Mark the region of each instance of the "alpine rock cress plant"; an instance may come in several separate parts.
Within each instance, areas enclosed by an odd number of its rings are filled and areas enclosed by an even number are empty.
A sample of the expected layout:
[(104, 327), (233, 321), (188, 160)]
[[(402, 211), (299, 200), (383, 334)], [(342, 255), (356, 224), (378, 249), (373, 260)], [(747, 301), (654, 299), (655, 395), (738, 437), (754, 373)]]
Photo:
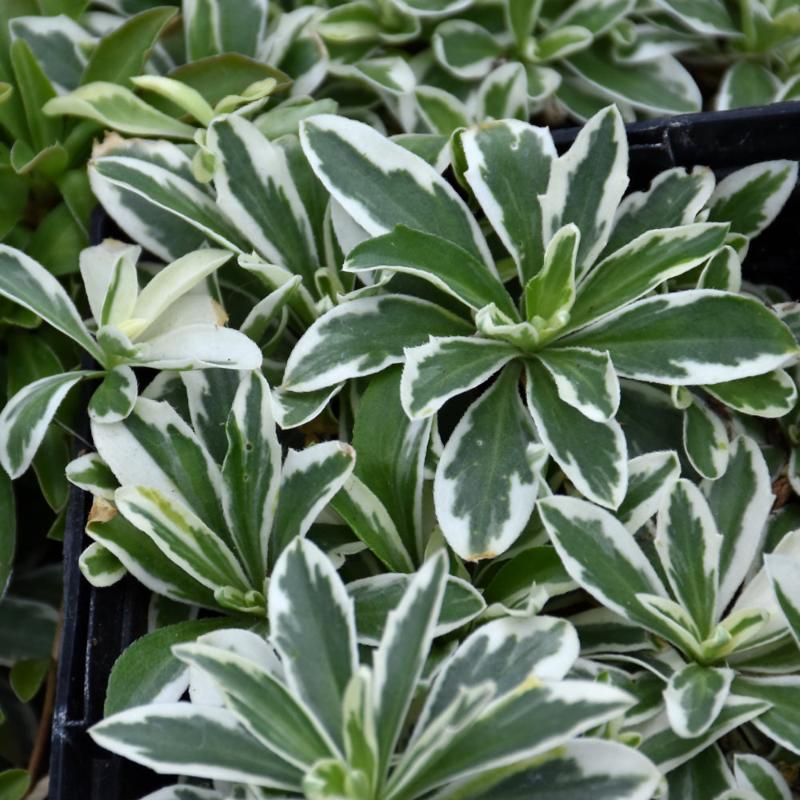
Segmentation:
[[(648, 190), (621, 201), (627, 184), (627, 145), (619, 112), (610, 107), (589, 121), (567, 153), (558, 158), (548, 131), (510, 120), (466, 130), (454, 140), (457, 166), (496, 236), (513, 259), (522, 291), (517, 303), (502, 281), (479, 219), (432, 167), (363, 124), (331, 116), (318, 116), (301, 124), (301, 141), (312, 168), (340, 206), (364, 231), (364, 240), (348, 252), (344, 272), (411, 274), (458, 302), (386, 292), (340, 304), (319, 318), (292, 349), (285, 371), (283, 387), (295, 393), (319, 391), (402, 362), (401, 401), (410, 418), (434, 415), (448, 400), (498, 378), (469, 408), (444, 446), (433, 483), (437, 518), (450, 547), (472, 561), (501, 554), (518, 538), (541, 491), (542, 470), (548, 454), (579, 493), (606, 508), (616, 509), (625, 497), (628, 478), (626, 437), (615, 419), (620, 397), (619, 377), (676, 387), (707, 387), (721, 402), (745, 380), (783, 380), (781, 368), (796, 361), (798, 347), (788, 328), (757, 298), (705, 286), (712, 279), (702, 265), (715, 263), (727, 240), (745, 250), (749, 236), (783, 204), (796, 177), (796, 164), (763, 164), (716, 186), (708, 172), (671, 171)], [(761, 192), (754, 173), (780, 176), (779, 184)], [(749, 223), (738, 206), (746, 197), (751, 203)], [(526, 404), (519, 399), (519, 382), (524, 384)], [(687, 288), (678, 284), (695, 275)]]

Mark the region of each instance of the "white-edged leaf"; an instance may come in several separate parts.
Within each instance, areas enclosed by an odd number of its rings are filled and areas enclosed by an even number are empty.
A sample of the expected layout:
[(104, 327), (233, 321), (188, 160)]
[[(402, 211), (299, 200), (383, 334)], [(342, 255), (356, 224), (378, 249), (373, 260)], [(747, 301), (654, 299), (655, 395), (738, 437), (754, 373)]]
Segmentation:
[(742, 788), (751, 789), (759, 794), (763, 800), (792, 800), (792, 795), (786, 781), (777, 768), (764, 758), (753, 754), (745, 753), (736, 753), (734, 757), (734, 769), (737, 782)]
[(628, 462), (628, 486), (625, 498), (617, 510), (617, 516), (631, 533), (636, 533), (659, 509), (665, 496), (669, 493), (680, 475), (680, 463), (676, 451), (659, 451), (637, 456)]
[(729, 446), (728, 435), (723, 421), (710, 405), (697, 396), (692, 396), (690, 405), (683, 412), (683, 443), (686, 454), (692, 466), (703, 477), (710, 480), (715, 480), (726, 470), (729, 456)]
[(770, 419), (784, 416), (795, 406), (798, 394), (795, 382), (785, 370), (775, 370), (765, 374), (704, 387), (707, 392), (721, 402), (741, 413)]
[(479, 86), (476, 101), (477, 110), (476, 117), (481, 120), (504, 119), (528, 120), (529, 115), (528, 92), (528, 80), (525, 68), (520, 62), (509, 61), (500, 65), (485, 77)]
[(272, 641), (280, 651), (288, 685), (306, 704), (324, 728), (331, 740), (342, 747), (342, 703), (346, 689), (358, 666), (353, 603), (330, 561), (316, 546), (298, 537), (284, 550), (275, 567), (269, 587), (268, 611)]
[(91, 419), (99, 423), (108, 423), (117, 422), (123, 419), (133, 410), (138, 394), (138, 386), (134, 371), (128, 366), (123, 365), (115, 367), (106, 373), (99, 387), (95, 390), (89, 403), (88, 411)]
[(765, 569), (771, 581), (774, 594), (793, 637), (800, 647), (800, 580), (800, 559), (791, 556), (774, 554), (765, 555), (764, 560)]
[(97, 588), (105, 588), (113, 585), (123, 578), (127, 573), (125, 566), (106, 548), (98, 542), (93, 542), (84, 549), (79, 559), (78, 564), (81, 573), (90, 584)]
[(308, 329), (295, 346), (287, 362), (283, 388), (298, 392), (307, 392), (335, 385), (347, 379), (379, 372), (389, 365), (402, 362), (404, 348), (424, 344), (430, 336), (453, 336), (473, 333), (473, 328), (462, 319), (432, 303), (402, 294), (360, 298), (335, 307), (321, 317)]
[(797, 754), (800, 748), (800, 681), (797, 675), (791, 675), (771, 677), (746, 677), (739, 674), (734, 683), (734, 691), (751, 699), (758, 700), (771, 704), (770, 708), (753, 720), (755, 727), (774, 742)]
[(95, 451), (83, 455), (69, 462), (66, 469), (66, 477), (70, 482), (93, 495), (108, 500), (113, 500), (113, 496), (118, 484), (112, 472)]
[(449, 19), (436, 27), (432, 37), (433, 52), (437, 60), (445, 69), (456, 77), (465, 80), (480, 80), (490, 71), (494, 61), (502, 52), (502, 47), (494, 36), (482, 26), (468, 20)]
[(90, 308), (98, 326), (119, 324), (131, 316), (138, 294), (138, 283), (136, 264), (141, 253), (140, 247), (107, 239), (99, 245), (82, 250), (79, 259), (80, 271)]
[(673, 730), (680, 738), (688, 739), (703, 735), (709, 729), (720, 712), (730, 691), (734, 673), (732, 669), (707, 667), (697, 664), (690, 664), (673, 674), (664, 692), (666, 711)]
[(559, 396), (559, 387), (547, 368), (536, 360), (526, 363), (527, 378), (526, 395), (528, 408), (534, 420), (538, 434), (550, 454), (578, 490), (588, 498), (606, 507), (617, 508), (624, 499), (627, 488), (627, 447), (622, 429), (615, 420), (597, 422), (590, 419)]
[(448, 543), (463, 559), (476, 560), (494, 557), (508, 548), (520, 535), (532, 512), (538, 492), (539, 472), (544, 453), (537, 442), (531, 421), (522, 404), (518, 390), (519, 369), (512, 366), (504, 369), (491, 387), (471, 405), (449, 438), (439, 461), (434, 481), (434, 502), (438, 521)]

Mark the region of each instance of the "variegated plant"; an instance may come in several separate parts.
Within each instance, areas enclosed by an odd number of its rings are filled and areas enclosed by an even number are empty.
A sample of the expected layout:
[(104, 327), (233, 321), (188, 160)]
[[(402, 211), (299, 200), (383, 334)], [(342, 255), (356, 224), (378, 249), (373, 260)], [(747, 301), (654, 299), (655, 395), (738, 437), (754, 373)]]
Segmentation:
[(140, 292), (136, 265), (141, 249), (109, 240), (81, 252), (80, 267), (93, 320), (93, 331), (87, 326), (67, 292), (50, 272), (20, 251), (0, 245), (0, 294), (31, 311), (58, 331), (74, 340), (98, 366), (50, 375), (26, 385), (10, 399), (0, 415), (0, 462), (10, 477), (18, 477), (28, 468), (57, 410), (70, 389), (86, 378), (104, 378), (88, 405), (92, 419), (109, 422), (122, 419), (132, 411), (139, 390), (132, 366), (145, 366), (161, 369), (189, 369), (213, 366), (234, 369), (254, 369), (261, 365), (261, 351), (242, 333), (222, 327), (224, 314), (202, 285), (203, 281), (230, 258), (229, 251), (206, 249), (191, 252), (160, 270)]
[[(385, 292), (340, 304), (318, 319), (291, 350), (282, 387), (294, 393), (320, 392), (403, 361), (400, 393), (404, 408), (413, 420), (436, 414), (448, 400), (478, 388), (497, 373), (496, 381), (469, 407), (444, 446), (433, 486), (437, 517), (449, 545), (463, 558), (481, 559), (502, 553), (519, 537), (544, 486), (543, 469), (549, 453), (569, 482), (584, 496), (610, 509), (620, 507), (628, 481), (626, 437), (615, 419), (620, 397), (619, 377), (676, 387), (705, 387), (718, 400), (746, 410), (734, 397), (757, 394), (761, 385), (789, 381), (780, 368), (795, 362), (799, 349), (789, 329), (756, 298), (735, 293), (738, 255), (727, 241), (745, 253), (748, 242), (780, 209), (796, 179), (797, 166), (789, 161), (757, 165), (731, 176), (716, 187), (708, 171), (671, 170), (654, 181), (649, 191), (621, 199), (627, 185), (627, 145), (619, 113), (611, 107), (586, 124), (570, 150), (558, 159), (548, 131), (511, 120), (465, 130), (454, 142), (456, 166), (513, 263), (522, 290), (517, 299), (506, 289), (480, 224), (450, 185), (427, 163), (362, 124), (324, 115), (301, 124), (301, 142), (312, 168), (346, 215), (364, 231), (361, 242), (347, 252), (344, 273), (412, 276), (433, 286), (427, 291), (414, 283), (416, 295)], [(797, 395), (784, 390), (783, 409), (788, 410)], [(519, 382), (524, 382), (526, 405), (519, 399)], [(563, 482), (554, 475), (550, 489)]]
[[(644, 756), (614, 742), (574, 738), (624, 713), (634, 700), (621, 689), (595, 682), (565, 679), (579, 650), (575, 631), (567, 622), (548, 617), (497, 620), (473, 632), (444, 662), (430, 657), (446, 587), (447, 559), (439, 553), (414, 575), (389, 617), (374, 651), (357, 651), (356, 606), (327, 557), (315, 545), (297, 538), (280, 556), (269, 589), (269, 639), (239, 630), (211, 633), (194, 643), (175, 646), (175, 655), (189, 667), (190, 703), (144, 705), (122, 710), (92, 728), (93, 738), (104, 747), (160, 771), (282, 792), (282, 796), (326, 800), (399, 800), (434, 796), (444, 798), (551, 797), (582, 798), (589, 786), (593, 796), (612, 800), (648, 800), (661, 777)], [(161, 799), (182, 797), (177, 787), (154, 796)], [(195, 796), (221, 799), (229, 795), (210, 791)]]
[[(795, 580), (800, 573), (799, 532), (791, 531), (770, 545), (773, 551), (763, 557), (768, 518), (774, 500), (768, 467), (754, 440), (740, 437), (732, 444), (729, 465), (720, 477), (699, 487), (679, 477), (679, 464), (675, 454), (658, 476), (657, 502), (661, 499), (655, 527), (641, 527), (647, 516), (615, 516), (578, 498), (553, 497), (540, 501), (539, 514), (567, 574), (601, 604), (603, 612), (583, 612), (574, 618), (587, 657), (611, 670), (611, 680), (634, 691), (641, 701), (618, 730), (641, 739), (641, 749), (665, 772), (671, 772), (741, 725), (751, 722), (760, 733), (793, 752), (800, 753), (800, 716), (797, 712), (798, 679), (797, 610), (800, 606)], [(691, 779), (689, 767), (678, 774), (681, 781), (704, 780), (701, 774)], [(630, 626), (648, 632), (643, 639), (633, 635)], [(648, 480), (639, 480), (640, 498)]]

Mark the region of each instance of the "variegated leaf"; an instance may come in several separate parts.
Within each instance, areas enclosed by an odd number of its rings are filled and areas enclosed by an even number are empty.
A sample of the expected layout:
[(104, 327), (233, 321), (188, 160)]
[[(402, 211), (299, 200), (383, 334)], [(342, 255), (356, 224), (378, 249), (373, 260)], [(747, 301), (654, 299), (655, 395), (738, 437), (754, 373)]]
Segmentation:
[(123, 578), (127, 573), (125, 566), (106, 548), (98, 542), (93, 542), (82, 552), (78, 562), (79, 569), (86, 580), (93, 586), (97, 588), (105, 588), (113, 585)]
[(402, 362), (404, 348), (424, 344), (430, 336), (453, 336), (473, 333), (472, 326), (453, 314), (429, 302), (402, 295), (389, 295), (362, 298), (337, 306), (317, 320), (295, 345), (288, 360), (284, 377), (284, 388), (297, 392), (308, 392), (332, 386), (344, 380), (378, 372), (390, 365)]
[(476, 117), (481, 120), (508, 119), (527, 120), (529, 116), (528, 97), (528, 80), (525, 68), (520, 62), (510, 61), (500, 65), (485, 77), (479, 87), (476, 99), (477, 112)]
[(521, 403), (518, 387), (519, 368), (507, 367), (488, 390), (472, 404), (451, 435), (441, 456), (434, 481), (434, 501), (439, 524), (449, 545), (463, 558), (470, 560), (491, 558), (504, 551), (516, 540), (530, 517), (537, 497), (540, 465), (544, 455), (536, 440), (532, 424)]
[(789, 413), (796, 403), (798, 394), (795, 382), (785, 370), (774, 370), (774, 371), (753, 377), (704, 387), (707, 392), (726, 405), (744, 414), (768, 418), (779, 418)]
[(519, 353), (513, 346), (499, 341), (474, 337), (431, 338), (429, 343), (405, 349), (405, 360), (400, 387), (400, 396), (403, 408), (410, 419), (422, 419), (435, 413), (451, 398), (482, 385)]
[[(547, 188), (540, 200), (541, 204), (545, 241), (549, 241), (553, 234), (564, 225), (574, 222), (581, 234), (576, 266), (578, 276), (584, 274), (604, 248), (609, 238), (615, 211), (628, 183), (627, 171), (628, 151), (623, 121), (616, 107), (611, 106), (597, 114), (582, 128), (569, 151), (553, 163)], [(585, 203), (586, 191), (596, 195), (593, 203)]]
[(636, 533), (656, 512), (661, 506), (664, 498), (669, 494), (680, 475), (680, 464), (677, 454), (673, 451), (658, 451), (635, 457), (628, 462), (628, 486), (625, 498), (616, 512), (618, 518), (631, 533)]
[(525, 284), (524, 296), (526, 316), (529, 321), (540, 326), (544, 326), (544, 330), (556, 331), (562, 329), (569, 319), (569, 313), (575, 301), (576, 288), (575, 275), (576, 258), (580, 239), (580, 233), (575, 224), (571, 223), (558, 230), (545, 248), (543, 265), (540, 271)]
[(800, 643), (800, 582), (800, 560), (791, 556), (776, 554), (765, 555), (764, 560), (765, 569), (771, 581), (775, 597), (785, 618), (789, 628), (796, 642)]
[(615, 420), (600, 422), (593, 421), (560, 397), (558, 384), (543, 364), (535, 360), (526, 364), (527, 376), (526, 396), (528, 408), (536, 425), (537, 432), (553, 458), (571, 481), (582, 494), (606, 507), (617, 508), (624, 499), (627, 485), (627, 447), (622, 429)]
[(365, 124), (329, 115), (320, 115), (301, 124), (301, 142), (306, 156), (319, 179), (354, 220), (374, 236), (387, 233), (400, 224), (437, 235), (458, 245), (492, 268), (492, 261), (482, 234), (472, 215), (453, 189), (423, 160), (387, 139)]
[(79, 266), (86, 294), (92, 314), (98, 326), (116, 325), (126, 320), (131, 316), (139, 291), (136, 265), (142, 248), (108, 239), (99, 245), (84, 249), (80, 254)]
[(784, 778), (775, 766), (764, 758), (753, 754), (745, 753), (737, 753), (734, 757), (734, 770), (738, 784), (745, 789), (750, 789), (758, 793), (761, 800), (792, 800), (791, 792)]
[(97, 453), (93, 452), (83, 455), (71, 461), (66, 467), (66, 476), (69, 481), (80, 488), (106, 500), (113, 500), (114, 492), (118, 486), (117, 481), (113, 474)]
[(269, 5), (268, 0), (248, 0), (232, 5), (230, 0), (186, 0), (183, 7), (185, 43), (188, 61), (193, 61), (223, 53), (236, 52), (253, 57), (258, 56), (265, 40)]
[(800, 749), (800, 679), (797, 675), (773, 677), (747, 677), (739, 675), (734, 682), (733, 691), (754, 700), (771, 704), (770, 708), (753, 720), (755, 727), (777, 744), (797, 754)]
[(129, 366), (118, 366), (107, 372), (100, 386), (95, 390), (89, 403), (88, 411), (92, 420), (99, 423), (111, 423), (120, 421), (130, 414), (135, 404), (138, 393), (138, 386), (134, 372)]
[(672, 728), (678, 736), (687, 739), (698, 737), (707, 732), (722, 709), (729, 693), (734, 673), (731, 669), (707, 667), (697, 664), (690, 664), (673, 674), (664, 692), (666, 711)]
[(432, 37), (433, 52), (437, 60), (445, 69), (456, 77), (465, 80), (480, 80), (490, 71), (494, 61), (502, 52), (502, 47), (492, 34), (483, 27), (468, 20), (449, 19), (437, 26)]
[(283, 553), (275, 567), (269, 587), (268, 609), (271, 637), (280, 652), (288, 686), (308, 707), (311, 712), (321, 723), (328, 736), (338, 747), (342, 747), (342, 703), (346, 689), (357, 668), (356, 634), (353, 604), (331, 562), (316, 546), (298, 537)]
[(728, 435), (723, 420), (707, 403), (697, 396), (692, 396), (690, 405), (685, 409), (683, 417), (683, 443), (686, 454), (694, 469), (703, 477), (710, 480), (715, 480), (726, 470), (729, 456), (729, 448)]

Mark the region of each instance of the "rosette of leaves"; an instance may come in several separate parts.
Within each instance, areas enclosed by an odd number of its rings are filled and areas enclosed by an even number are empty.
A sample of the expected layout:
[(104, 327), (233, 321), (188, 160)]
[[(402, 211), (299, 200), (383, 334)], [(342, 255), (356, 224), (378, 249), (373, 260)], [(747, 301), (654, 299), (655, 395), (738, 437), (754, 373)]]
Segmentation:
[(420, 118), (434, 131), (449, 134), (457, 128), (488, 119), (518, 118), (526, 121), (534, 111), (554, 112), (553, 102), (575, 119), (586, 120), (610, 101), (617, 102), (629, 120), (638, 115), (667, 115), (697, 111), (701, 108), (700, 92), (692, 77), (667, 48), (637, 48), (636, 57), (618, 45), (638, 40), (640, 27), (631, 17), (636, 4), (623, 0), (582, 0), (566, 3), (543, 3), (538, 0), (508, 0), (497, 4), (475, 4), (439, 23), (432, 33), (431, 58), (416, 57), (419, 86), (415, 93)]
[[(540, 501), (538, 513), (569, 577), (601, 604), (601, 608), (574, 617), (586, 656), (609, 667), (611, 680), (633, 689), (641, 702), (619, 729), (642, 738), (641, 749), (667, 774), (706, 751), (712, 744), (741, 726), (754, 727), (757, 733), (800, 758), (800, 717), (796, 701), (800, 686), (796, 609), (800, 607), (795, 581), (800, 567), (797, 530), (767, 539), (767, 522), (774, 499), (768, 467), (756, 443), (748, 438), (735, 439), (726, 471), (716, 480), (697, 485), (679, 477), (679, 464), (674, 454), (659, 476), (639, 481), (638, 495), (648, 483), (658, 479), (661, 501), (654, 527), (641, 530), (643, 516), (626, 514), (618, 516), (575, 497), (554, 496)], [(692, 778), (693, 767), (686, 766), (675, 779), (692, 784), (705, 780), (702, 769)], [(637, 641), (633, 631), (637, 628), (647, 634)], [(619, 670), (627, 664), (632, 673)]]
[(225, 315), (204, 289), (198, 293), (192, 291), (231, 257), (229, 251), (206, 249), (194, 251), (162, 268), (140, 292), (136, 265), (141, 248), (108, 240), (103, 244), (81, 252), (80, 267), (95, 329), (92, 333), (59, 281), (41, 265), (18, 250), (0, 245), (0, 293), (36, 314), (43, 321), (73, 340), (100, 368), (81, 369), (49, 375), (24, 386), (8, 402), (0, 415), (0, 464), (13, 479), (27, 470), (56, 412), (70, 389), (86, 378), (103, 378), (89, 403), (90, 418), (109, 422), (122, 419), (132, 411), (139, 390), (133, 366), (161, 369), (194, 369), (213, 366), (231, 369), (252, 369), (261, 365), (261, 353), (257, 346), (241, 332), (221, 327)]
[[(539, 494), (544, 455), (550, 455), (571, 484), (589, 500), (616, 509), (625, 497), (628, 478), (626, 437), (615, 419), (619, 400), (619, 377), (671, 386), (741, 386), (741, 379), (781, 380), (780, 368), (795, 361), (798, 347), (788, 328), (757, 299), (714, 287), (671, 292), (669, 283), (717, 259), (735, 219), (734, 241), (744, 242), (735, 208), (743, 200), (759, 221), (768, 220), (790, 192), (797, 166), (782, 162), (751, 168), (761, 174), (781, 173), (780, 186), (763, 191), (742, 175), (714, 190), (710, 173), (673, 170), (654, 182), (649, 192), (620, 201), (627, 184), (627, 145), (619, 113), (611, 107), (588, 122), (567, 154), (557, 159), (548, 131), (510, 120), (467, 131), (456, 141), (467, 170), (462, 173), (498, 238), (513, 259), (522, 291), (510, 293), (500, 278), (481, 226), (463, 201), (432, 167), (364, 125), (332, 116), (320, 116), (301, 124), (301, 143), (315, 173), (346, 213), (371, 236), (349, 251), (344, 272), (408, 273), (436, 287), (424, 298), (385, 292), (339, 305), (318, 319), (293, 348), (284, 374), (284, 388), (296, 393), (321, 391), (348, 379), (375, 373), (394, 363), (404, 363), (400, 392), (406, 414), (415, 419), (433, 415), (449, 400), (498, 378), (468, 409), (444, 446), (433, 483), (436, 515), (449, 545), (465, 559), (487, 558), (505, 551), (523, 531)], [(432, 330), (430, 321), (447, 313), (459, 329), (445, 336)], [(519, 396), (519, 380), (525, 381), (525, 406)]]
[[(612, 685), (565, 678), (579, 650), (574, 630), (567, 622), (547, 617), (496, 620), (476, 630), (442, 663), (431, 665), (429, 655), (446, 588), (447, 558), (440, 552), (413, 575), (396, 608), (391, 613), (375, 650), (357, 650), (356, 607), (328, 558), (312, 543), (298, 537), (280, 555), (269, 588), (269, 639), (242, 631), (228, 631), (175, 647), (175, 655), (190, 668), (190, 702), (136, 706), (112, 715), (91, 729), (93, 738), (104, 747), (165, 773), (186, 775), (294, 797), (377, 800), (381, 798), (454, 797), (583, 797), (589, 787), (597, 797), (647, 800), (661, 778), (645, 757), (617, 743), (576, 737), (624, 713), (634, 698)], [(228, 794), (191, 788), (188, 797), (223, 798)], [(155, 794), (160, 800), (182, 797), (183, 787)]]
[(717, 90), (714, 102), (716, 108), (722, 110), (794, 100), (800, 98), (800, 62), (796, 53), (800, 39), (800, 12), (795, 2), (774, 2), (759, 0), (743, 3), (728, 2), (724, 0), (701, 0), (689, 3), (678, 0), (660, 0), (644, 16), (643, 22), (660, 40), (661, 46), (677, 51), (682, 61), (705, 83)]

